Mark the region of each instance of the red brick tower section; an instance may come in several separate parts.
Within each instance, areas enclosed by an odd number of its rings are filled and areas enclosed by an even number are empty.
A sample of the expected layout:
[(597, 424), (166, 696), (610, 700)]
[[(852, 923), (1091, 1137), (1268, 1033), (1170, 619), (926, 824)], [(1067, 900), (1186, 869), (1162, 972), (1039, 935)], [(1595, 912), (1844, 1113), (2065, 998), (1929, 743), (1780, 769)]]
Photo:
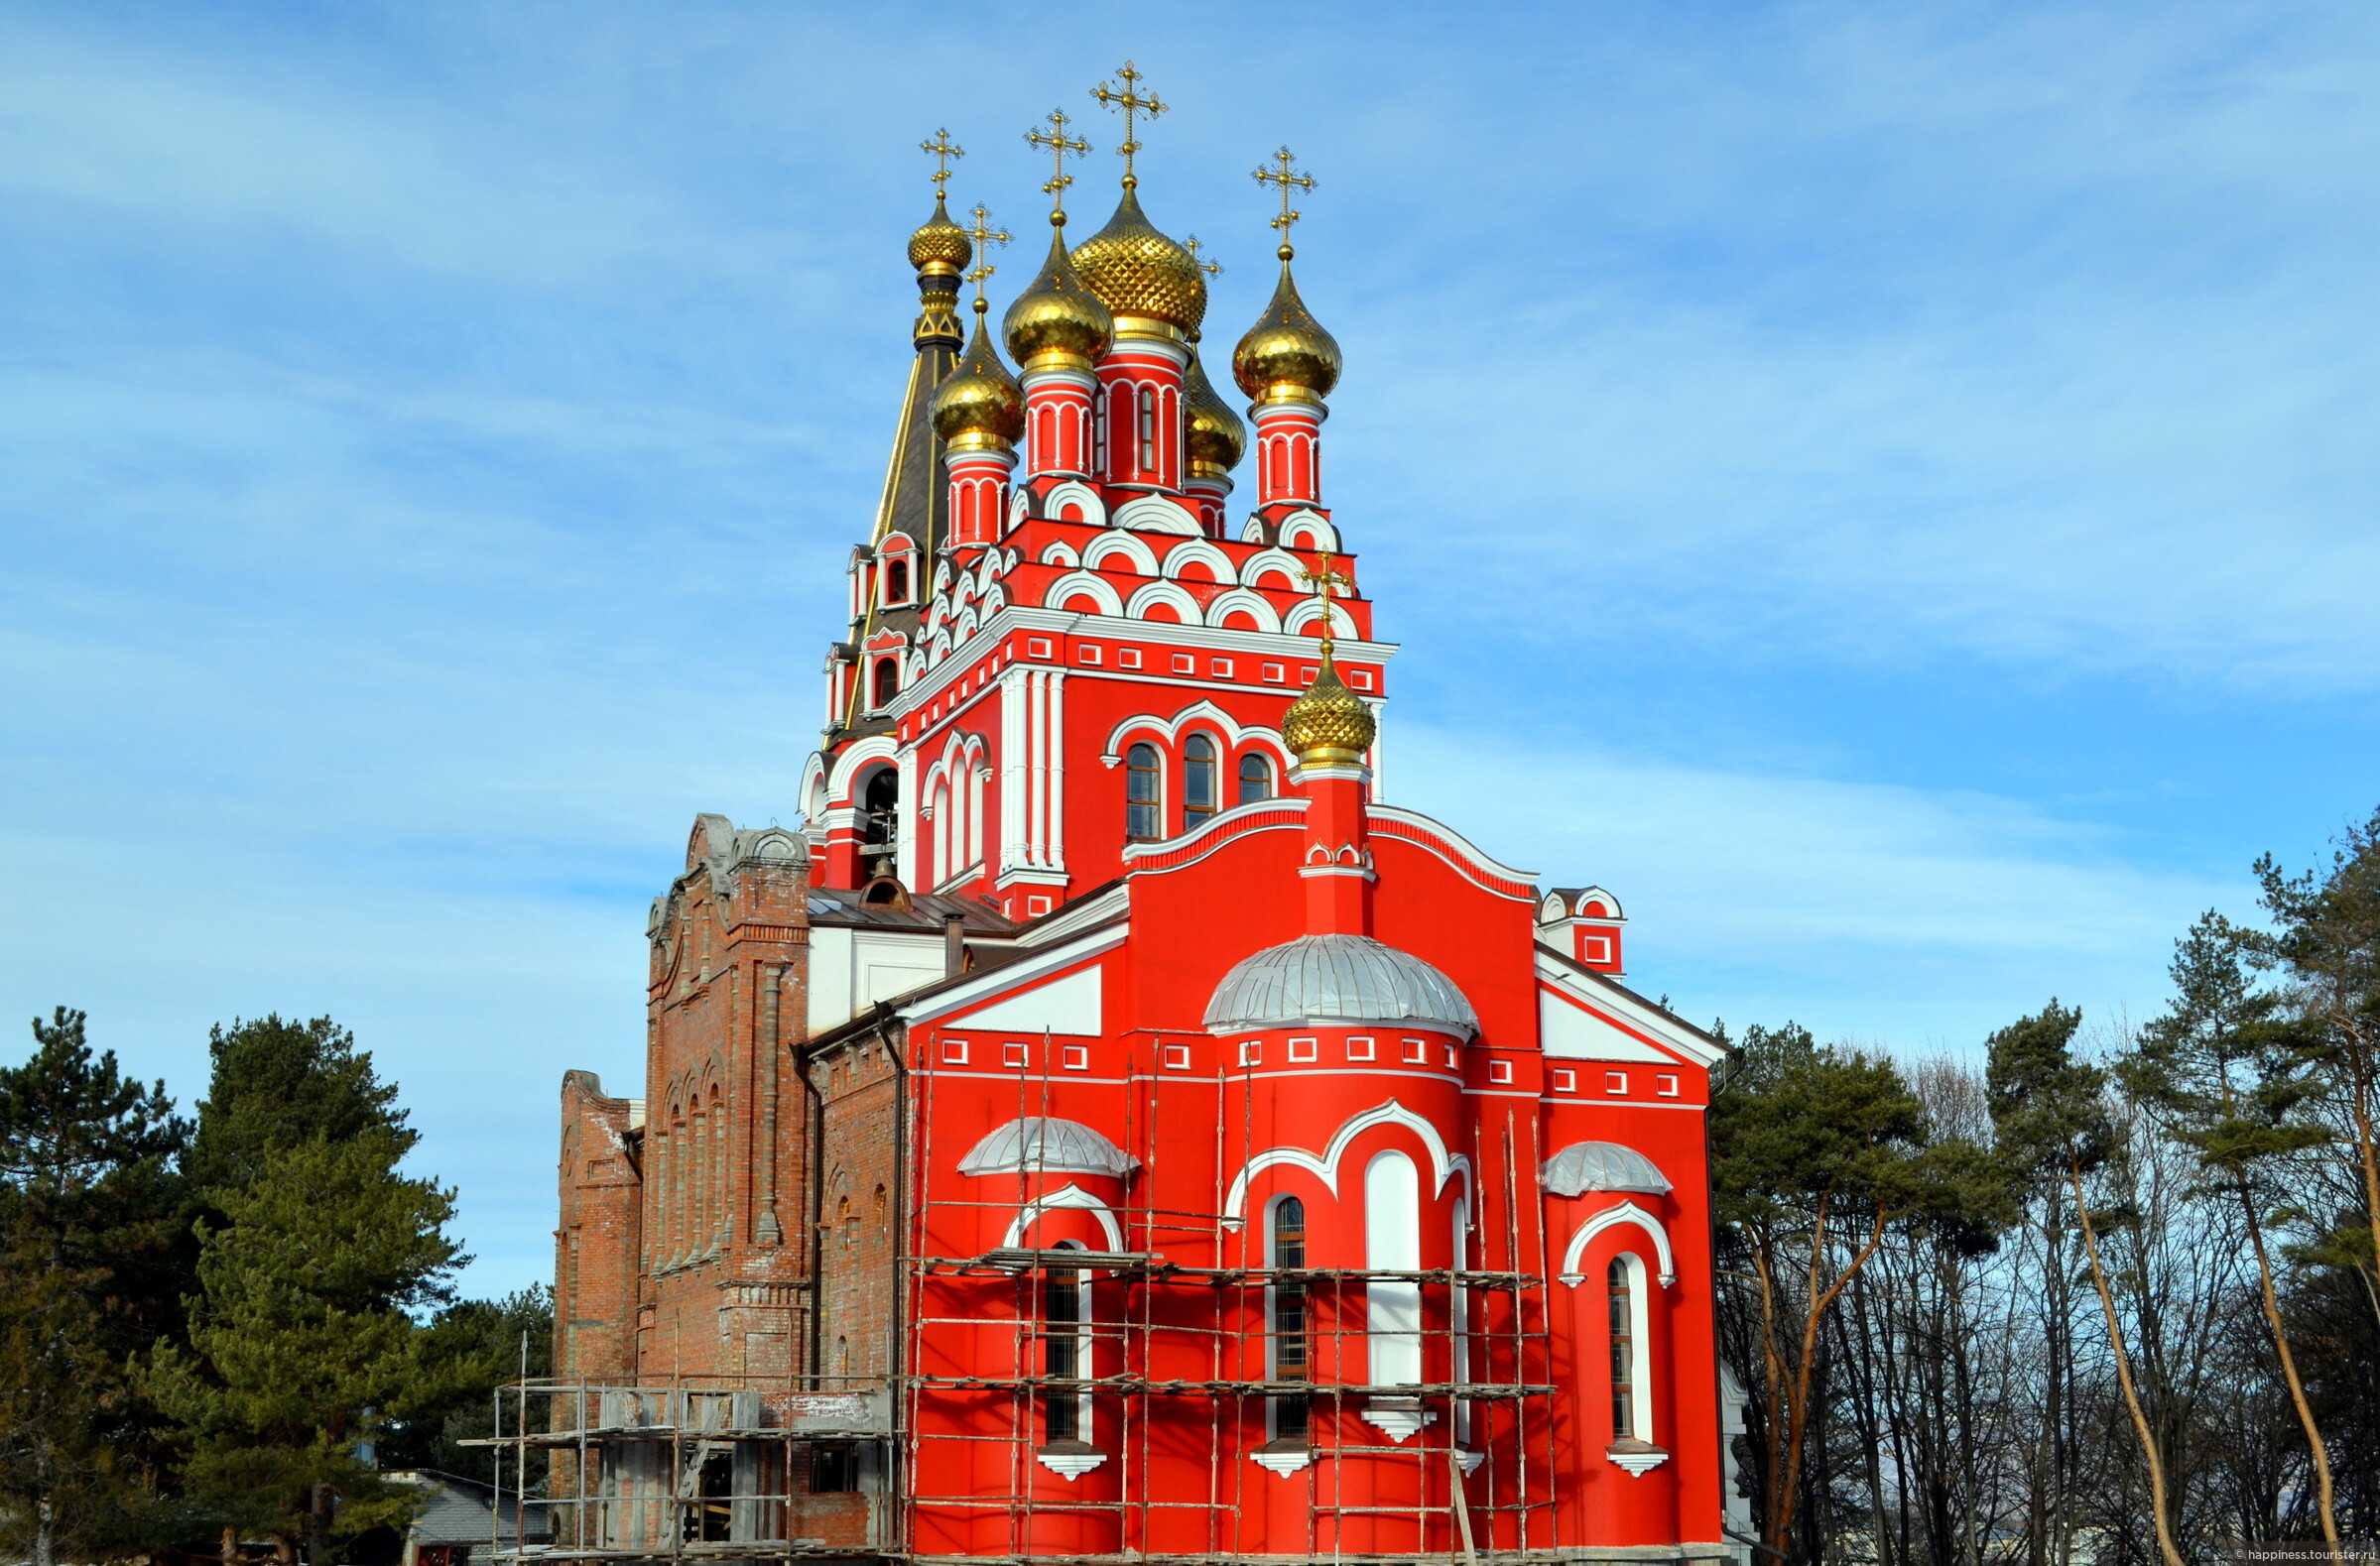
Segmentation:
[(635, 1366), (635, 1329), (639, 1296), (638, 1259), (642, 1196), (636, 1142), (641, 1135), (642, 1106), (634, 1101), (606, 1096), (595, 1073), (574, 1070), (564, 1073), (562, 1090), (559, 1227), (556, 1232), (556, 1375), (599, 1381), (632, 1377)]
[(642, 1377), (786, 1378), (804, 1371), (810, 1297), (805, 1227), (808, 1112), (792, 1050), (806, 1035), (809, 866), (800, 834), (776, 827), (738, 830), (723, 816), (705, 814), (692, 827), (685, 872), (653, 908), (641, 1223), (636, 1228), (635, 1273), (642, 1280), (635, 1366)]

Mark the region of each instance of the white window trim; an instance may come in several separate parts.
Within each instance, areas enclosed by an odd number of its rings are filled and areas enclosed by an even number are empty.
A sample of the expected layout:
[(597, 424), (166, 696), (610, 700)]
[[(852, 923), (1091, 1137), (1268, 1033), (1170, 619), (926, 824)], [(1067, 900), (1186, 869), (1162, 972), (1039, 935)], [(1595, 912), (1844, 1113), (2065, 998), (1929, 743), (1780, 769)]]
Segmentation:
[[(1075, 1375), (1086, 1382), (1095, 1378), (1092, 1358), (1094, 1338), (1092, 1281), (1088, 1267), (1077, 1271), (1076, 1291)], [(1071, 1483), (1106, 1462), (1107, 1454), (1102, 1451), (1071, 1453), (1051, 1452), (1044, 1447), (1035, 1454), (1042, 1465)], [(1076, 1395), (1076, 1440), (1086, 1446), (1094, 1446), (1092, 1394), (1086, 1390)], [(1078, 1241), (1061, 1240), (1050, 1249), (1083, 1251), (1084, 1247)], [(1046, 1319), (1046, 1302), (1041, 1308)]]

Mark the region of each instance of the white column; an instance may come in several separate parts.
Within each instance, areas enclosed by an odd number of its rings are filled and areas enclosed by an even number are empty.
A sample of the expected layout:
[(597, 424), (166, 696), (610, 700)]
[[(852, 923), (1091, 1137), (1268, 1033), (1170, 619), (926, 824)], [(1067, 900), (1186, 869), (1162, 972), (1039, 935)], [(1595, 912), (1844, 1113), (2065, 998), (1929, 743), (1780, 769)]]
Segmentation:
[(897, 754), (895, 760), (898, 782), (899, 828), (896, 845), (896, 872), (903, 885), (916, 890), (918, 870), (917, 845), (920, 833), (918, 757), (913, 750)]
[(1000, 678), (1000, 766), (999, 796), (1001, 821), (1000, 870), (1016, 869), (1028, 862), (1027, 808), (1026, 692), (1033, 669), (1011, 665)]
[(1052, 869), (1065, 870), (1064, 786), (1065, 773), (1064, 728), (1064, 688), (1066, 674), (1063, 669), (1049, 673), (1049, 710), (1048, 733), (1050, 816), (1052, 823), (1045, 863)]

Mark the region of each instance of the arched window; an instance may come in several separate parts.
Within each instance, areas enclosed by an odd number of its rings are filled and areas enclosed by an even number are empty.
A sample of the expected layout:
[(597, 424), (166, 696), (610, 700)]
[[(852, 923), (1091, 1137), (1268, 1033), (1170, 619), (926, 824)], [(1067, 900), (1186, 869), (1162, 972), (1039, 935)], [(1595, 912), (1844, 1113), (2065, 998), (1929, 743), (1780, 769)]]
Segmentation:
[(1651, 1442), (1650, 1351), (1644, 1262), (1633, 1254), (1623, 1253), (1613, 1258), (1607, 1275), (1613, 1441)]
[(893, 701), (899, 690), (899, 667), (897, 658), (886, 657), (876, 661), (873, 670), (871, 705), (881, 710)]
[(870, 775), (862, 790), (861, 840), (863, 848), (880, 852), (889, 852), (894, 848), (898, 825), (899, 784), (897, 772), (892, 767), (883, 767)]
[(909, 563), (903, 559), (894, 559), (886, 563), (884, 579), (885, 584), (884, 601), (886, 605), (904, 605), (911, 601)]
[[(1388, 1150), (1375, 1154), (1366, 1166), (1364, 1186), (1367, 1265), (1386, 1272), (1412, 1272), (1421, 1267), (1418, 1176), (1412, 1160), (1402, 1151)], [(1379, 1385), (1420, 1383), (1422, 1370), (1420, 1291), (1417, 1279), (1388, 1277), (1372, 1279), (1365, 1284), (1370, 1381)]]
[(1152, 388), (1142, 388), (1138, 394), (1139, 457), (1138, 472), (1144, 476), (1154, 473), (1158, 468), (1157, 447), (1157, 392)]
[[(1270, 1265), (1276, 1270), (1270, 1293), (1270, 1381), (1304, 1383), (1312, 1380), (1306, 1283), (1295, 1271), (1307, 1266), (1306, 1218), (1301, 1200), (1287, 1195), (1273, 1204), (1268, 1246)], [(1309, 1432), (1309, 1398), (1303, 1394), (1282, 1394), (1271, 1399), (1274, 1438), (1303, 1441)]]
[(1184, 806), (1186, 828), (1211, 817), (1217, 811), (1217, 754), (1213, 740), (1203, 735), (1192, 735), (1185, 746), (1186, 769)]
[[(1089, 1306), (1088, 1273), (1062, 1266), (1053, 1269), (1044, 1290), (1044, 1373), (1054, 1379), (1088, 1379), (1092, 1374), (1088, 1344)], [(1089, 1393), (1054, 1386), (1046, 1401), (1046, 1441), (1052, 1444), (1086, 1440)], [(1057, 1250), (1080, 1250), (1078, 1243), (1061, 1242)]]
[(1127, 807), (1126, 836), (1132, 841), (1154, 841), (1163, 836), (1161, 816), (1162, 783), (1160, 757), (1154, 745), (1144, 742), (1131, 747), (1126, 757)]
[(1273, 768), (1269, 759), (1263, 755), (1251, 754), (1243, 757), (1238, 767), (1236, 803), (1243, 805), (1272, 797), (1274, 793)]

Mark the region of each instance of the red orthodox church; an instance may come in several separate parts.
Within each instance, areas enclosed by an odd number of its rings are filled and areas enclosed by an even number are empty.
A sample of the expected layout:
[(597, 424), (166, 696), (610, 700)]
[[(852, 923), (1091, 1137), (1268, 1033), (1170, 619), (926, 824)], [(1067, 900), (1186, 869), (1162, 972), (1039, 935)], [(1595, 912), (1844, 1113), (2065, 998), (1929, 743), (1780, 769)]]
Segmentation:
[(1102, 228), (1069, 245), (1065, 116), (1029, 138), (1054, 159), (1049, 253), (992, 328), (981, 248), (1007, 236), (951, 220), (939, 190), (958, 150), (938, 134), (935, 212), (908, 244), (921, 296), (910, 378), (872, 538), (850, 560), (850, 628), (825, 661), (826, 736), (806, 770), (803, 830), (696, 821), (684, 874), (653, 908), (646, 1094), (614, 1100), (583, 1072), (564, 1079), (556, 1380), (520, 1393), (513, 1440), (552, 1449), (560, 1553), (1075, 1561), (1707, 1559), (1725, 1554), (1703, 1121), (1714, 1041), (1625, 984), (1621, 903), (1599, 887), (1550, 889), (1377, 790), (1391, 654), (1361, 584), (1361, 520), (1334, 518), (1323, 491), (1322, 437), (1342, 351), (1300, 297), (1290, 239), (1306, 178), (1285, 148), (1256, 175), (1278, 193), (1279, 283), (1227, 360), (1246, 422), (1201, 366), (1209, 266), (1143, 213), (1133, 132), (1163, 108), (1131, 69), (1096, 96), (1124, 114), (1122, 196)]

